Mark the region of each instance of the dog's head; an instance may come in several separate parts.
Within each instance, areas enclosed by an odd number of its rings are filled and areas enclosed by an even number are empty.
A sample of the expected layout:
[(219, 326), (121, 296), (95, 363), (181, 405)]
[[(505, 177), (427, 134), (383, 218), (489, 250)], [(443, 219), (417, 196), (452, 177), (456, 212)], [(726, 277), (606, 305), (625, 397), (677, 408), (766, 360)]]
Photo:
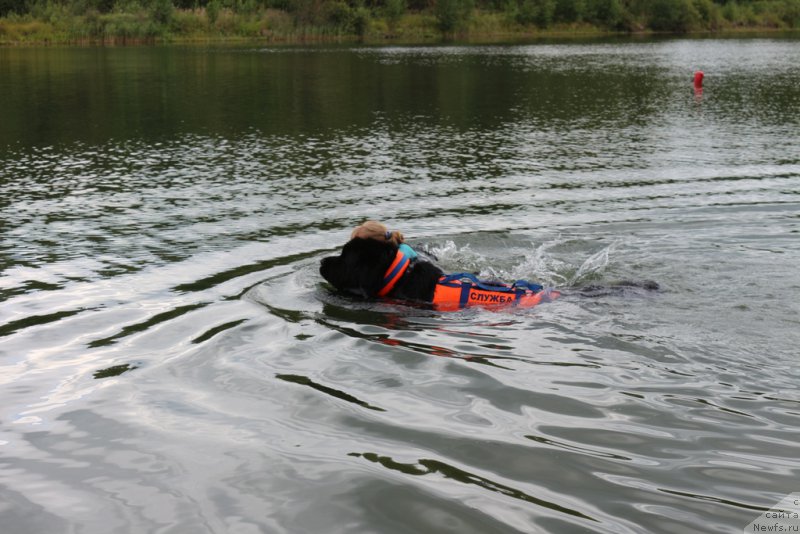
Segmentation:
[(386, 271), (393, 261), (397, 252), (397, 246), (387, 242), (383, 242), (373, 239), (354, 238), (344, 246), (339, 256), (334, 256), (323, 258), (320, 266), (320, 274), (338, 290), (354, 295), (369, 298), (375, 297), (381, 288)]

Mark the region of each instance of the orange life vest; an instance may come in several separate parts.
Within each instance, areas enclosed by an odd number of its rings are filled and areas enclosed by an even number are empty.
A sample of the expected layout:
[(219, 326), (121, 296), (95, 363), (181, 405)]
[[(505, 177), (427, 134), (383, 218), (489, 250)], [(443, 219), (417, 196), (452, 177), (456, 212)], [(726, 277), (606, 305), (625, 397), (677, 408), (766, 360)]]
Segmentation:
[[(511, 285), (481, 281), (468, 272), (442, 276), (436, 285), (433, 297), (433, 304), (436, 309), (442, 311), (453, 311), (469, 306), (478, 306), (488, 308), (494, 308), (506, 306), (528, 308), (543, 302), (549, 302), (560, 296), (560, 292), (544, 288), (540, 285), (520, 280)], [(398, 250), (394, 260), (384, 275), (383, 284), (378, 293), (378, 297), (386, 297), (404, 275), (411, 263), (410, 258)]]
[(560, 292), (554, 290), (546, 289), (539, 285), (520, 280), (511, 285), (478, 281), (474, 276), (468, 273), (460, 273), (452, 275), (444, 276), (437, 282), (433, 298), (434, 307), (441, 311), (454, 311), (469, 306), (477, 306), (486, 308), (513, 307), (529, 308), (544, 302), (549, 302), (560, 296)]

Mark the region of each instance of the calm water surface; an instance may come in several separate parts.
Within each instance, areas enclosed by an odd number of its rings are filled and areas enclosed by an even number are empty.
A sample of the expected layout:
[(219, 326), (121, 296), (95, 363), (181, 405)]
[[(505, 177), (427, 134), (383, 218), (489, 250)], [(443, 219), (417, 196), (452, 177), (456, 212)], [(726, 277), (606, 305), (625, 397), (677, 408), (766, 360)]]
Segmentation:
[[(800, 40), (707, 40), (474, 47), (0, 49), (0, 530), (4, 533), (280, 533), (737, 532), (800, 485), (800, 268)], [(334, 294), (317, 273), (318, 261), (344, 243), (352, 227), (368, 217), (384, 220), (449, 270), (469, 270), (503, 278), (527, 278), (564, 290), (564, 299), (531, 310), (436, 312), (395, 304), (352, 301)], [(661, 291), (579, 292), (621, 280), (655, 280)], [(705, 93), (694, 94), (690, 80), (695, 69), (706, 71)]]

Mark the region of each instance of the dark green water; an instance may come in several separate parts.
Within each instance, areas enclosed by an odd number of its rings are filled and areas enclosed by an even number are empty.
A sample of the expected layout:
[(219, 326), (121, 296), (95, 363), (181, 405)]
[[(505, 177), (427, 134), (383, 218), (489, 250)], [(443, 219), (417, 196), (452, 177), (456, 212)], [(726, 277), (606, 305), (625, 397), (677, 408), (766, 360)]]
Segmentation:
[[(757, 39), (417, 48), (218, 48), (0, 49), (0, 533), (274, 533), (739, 532), (788, 494), (800, 490), (800, 370), (800, 142), (800, 40)], [(505, 279), (526, 278), (563, 289), (565, 298), (530, 310), (433, 312), (391, 303), (355, 302), (332, 293), (317, 274), (318, 261), (345, 243), (351, 228), (369, 217), (383, 220), (436, 257), (445, 271), (468, 270)], [(662, 291), (581, 292), (579, 288), (623, 280), (656, 280)], [(694, 93), (690, 79), (697, 68), (707, 73), (704, 93)]]

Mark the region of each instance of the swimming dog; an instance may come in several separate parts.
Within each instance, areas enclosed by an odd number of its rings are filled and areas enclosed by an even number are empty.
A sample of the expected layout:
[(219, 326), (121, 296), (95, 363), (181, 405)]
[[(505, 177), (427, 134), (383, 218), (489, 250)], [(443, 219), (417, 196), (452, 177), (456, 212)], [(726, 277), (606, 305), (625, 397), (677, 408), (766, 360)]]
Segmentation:
[(450, 311), (470, 306), (493, 307), (509, 306), (528, 307), (559, 297), (559, 292), (545, 289), (539, 285), (520, 280), (510, 284), (480, 281), (471, 273), (459, 273), (447, 275), (438, 267), (428, 261), (409, 258), (399, 246), (389, 241), (355, 237), (345, 244), (340, 255), (322, 258), (319, 273), (340, 292), (364, 298), (386, 298), (432, 304), (437, 310)]

